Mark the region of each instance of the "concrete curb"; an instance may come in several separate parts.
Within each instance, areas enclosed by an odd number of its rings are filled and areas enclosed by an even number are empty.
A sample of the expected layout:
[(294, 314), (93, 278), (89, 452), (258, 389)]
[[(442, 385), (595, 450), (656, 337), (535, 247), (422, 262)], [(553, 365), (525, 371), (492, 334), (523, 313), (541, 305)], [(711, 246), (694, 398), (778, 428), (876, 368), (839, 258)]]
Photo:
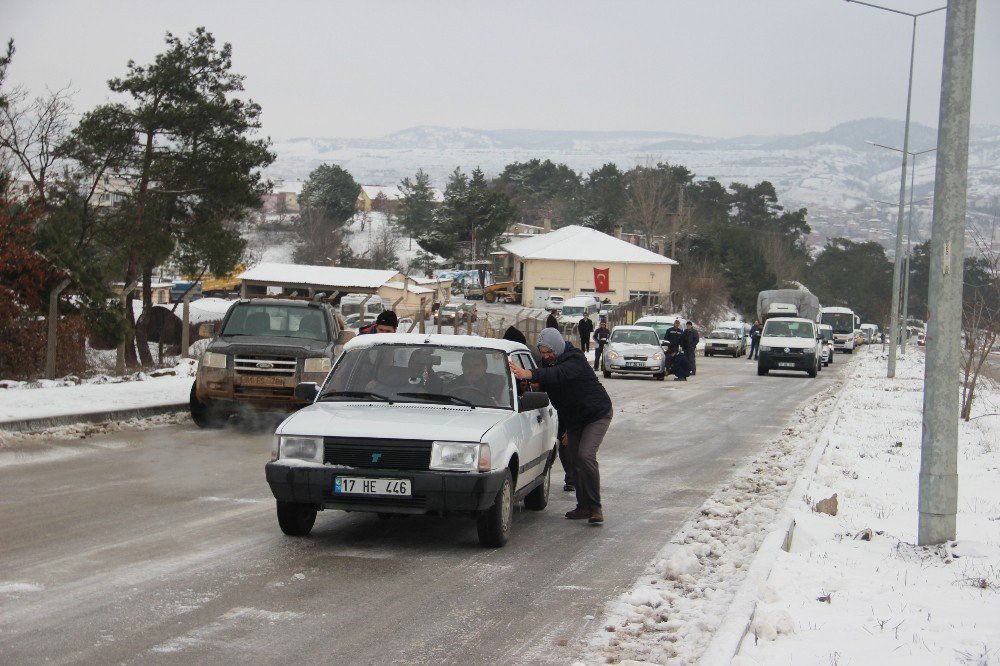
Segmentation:
[[(728, 665), (738, 653), (743, 641), (749, 633), (758, 601), (780, 551), (788, 551), (791, 546), (795, 527), (793, 507), (800, 502), (808, 489), (810, 483), (829, 444), (831, 433), (840, 416), (839, 408), (844, 395), (843, 390), (837, 397), (826, 423), (818, 436), (816, 444), (808, 457), (775, 522), (774, 529), (767, 534), (756, 554), (746, 577), (736, 592), (725, 616), (699, 661), (702, 666)], [(844, 386), (850, 377), (844, 377)]]
[(143, 418), (188, 410), (189, 406), (187, 402), (179, 403), (117, 410), (52, 416), (8, 421), (0, 421), (0, 431), (17, 432), (35, 432), (51, 428), (83, 423), (99, 423), (113, 421), (120, 421), (137, 418)]

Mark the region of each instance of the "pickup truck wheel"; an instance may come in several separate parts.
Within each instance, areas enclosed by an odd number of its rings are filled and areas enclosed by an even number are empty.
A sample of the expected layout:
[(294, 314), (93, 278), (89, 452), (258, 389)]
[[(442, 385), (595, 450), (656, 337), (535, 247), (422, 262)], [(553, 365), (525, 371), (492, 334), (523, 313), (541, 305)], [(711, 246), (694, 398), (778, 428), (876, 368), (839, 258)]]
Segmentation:
[(511, 526), (513, 514), (513, 485), (510, 471), (506, 470), (503, 482), (492, 506), (477, 519), (477, 529), (480, 542), (483, 546), (492, 547), (502, 547), (507, 543)]
[(547, 506), (551, 483), (550, 478), (551, 465), (547, 463), (544, 470), (542, 483), (529, 493), (524, 499), (524, 505), (526, 509), (533, 511), (539, 511), (544, 510)]
[(290, 536), (307, 536), (313, 527), (318, 511), (310, 505), (300, 503), (277, 501), (277, 514), (279, 525), (283, 533)]
[(225, 423), (225, 418), (211, 401), (203, 402), (199, 400), (196, 394), (196, 385), (192, 384), (190, 395), (189, 404), (190, 413), (193, 421), (201, 428), (214, 429), (223, 427)]

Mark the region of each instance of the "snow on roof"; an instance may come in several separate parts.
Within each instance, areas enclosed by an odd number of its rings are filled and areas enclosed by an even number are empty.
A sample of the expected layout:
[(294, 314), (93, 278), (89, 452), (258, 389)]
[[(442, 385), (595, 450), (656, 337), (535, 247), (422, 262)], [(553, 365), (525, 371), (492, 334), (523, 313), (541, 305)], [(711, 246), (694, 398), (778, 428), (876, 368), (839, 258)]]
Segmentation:
[[(189, 319), (190, 323), (197, 324), (208, 322), (221, 321), (232, 305), (238, 301), (209, 297), (195, 300), (190, 302)], [(183, 306), (181, 302), (174, 311), (174, 304), (157, 304), (153, 306), (163, 308), (169, 311), (173, 310), (174, 314), (179, 318), (183, 318)]]
[(276, 194), (279, 193), (292, 193), (297, 195), (301, 194), (304, 183), (302, 180), (284, 180), (278, 179), (273, 182), (272, 192)]
[(540, 234), (510, 242), (502, 247), (523, 260), (537, 259), (571, 261), (587, 261), (613, 263), (667, 264), (674, 265), (679, 262), (593, 229), (577, 225), (571, 225), (546, 234)]
[(401, 198), (402, 194), (397, 186), (386, 186), (362, 185), (361, 188), (368, 197), (373, 200), (377, 198), (380, 194), (384, 194), (387, 199), (394, 200)]
[(440, 283), (444, 283), (451, 282), (451, 278), (435, 278), (417, 277), (411, 276), (410, 279), (418, 284), (423, 285), (436, 285)]
[(415, 333), (376, 334), (374, 335), (363, 335), (352, 338), (345, 346), (345, 351), (352, 348), (386, 344), (407, 345), (424, 345), (442, 347), (460, 347), (501, 350), (508, 352), (527, 350), (526, 346), (520, 343), (503, 339), (489, 338), (473, 335), (462, 335), (427, 333), (423, 334)]
[[(433, 293), (435, 290), (413, 284), (407, 286), (407, 290), (412, 293), (421, 294)], [(385, 283), (385, 286), (390, 288), (402, 290), (404, 286), (403, 282), (396, 281)]]
[(277, 285), (298, 285), (322, 287), (347, 287), (376, 289), (398, 275), (397, 271), (291, 264), (269, 263), (261, 263), (238, 276), (240, 280), (260, 282)]

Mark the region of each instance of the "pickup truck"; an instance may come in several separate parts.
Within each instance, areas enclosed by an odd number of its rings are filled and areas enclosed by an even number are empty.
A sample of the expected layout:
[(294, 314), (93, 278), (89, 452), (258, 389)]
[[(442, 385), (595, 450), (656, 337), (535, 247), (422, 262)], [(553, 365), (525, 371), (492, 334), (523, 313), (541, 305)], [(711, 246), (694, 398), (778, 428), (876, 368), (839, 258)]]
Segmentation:
[(191, 417), (202, 428), (221, 427), (231, 415), (245, 407), (273, 410), (295, 410), (310, 402), (294, 396), (295, 386), (302, 382), (323, 382), (343, 344), (353, 335), (344, 331), (332, 306), (318, 297), (310, 301), (281, 298), (242, 299), (230, 308), (219, 330), (201, 357), (189, 401)]

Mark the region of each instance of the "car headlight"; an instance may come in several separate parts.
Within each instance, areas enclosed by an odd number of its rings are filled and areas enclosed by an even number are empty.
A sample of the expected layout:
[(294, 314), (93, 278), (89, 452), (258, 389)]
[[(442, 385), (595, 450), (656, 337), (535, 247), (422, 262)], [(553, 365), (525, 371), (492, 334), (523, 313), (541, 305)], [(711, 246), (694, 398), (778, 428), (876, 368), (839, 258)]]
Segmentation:
[(323, 438), (319, 437), (279, 436), (279, 458), (288, 458), (319, 462), (323, 462)]
[(303, 372), (310, 373), (327, 373), (331, 368), (331, 360), (327, 357), (317, 357), (315, 358), (306, 358), (303, 367)]
[(665, 356), (661, 353), (656, 353), (652, 355), (652, 360), (657, 361), (662, 361), (664, 357)]
[(759, 347), (759, 351), (764, 352), (768, 352), (772, 351), (772, 347), (768, 346), (763, 346), (763, 345)]
[(210, 352), (206, 352), (202, 355), (201, 362), (202, 367), (209, 368), (218, 368), (225, 369), (227, 366), (227, 358), (225, 354)]
[(613, 360), (619, 358), (619, 354), (615, 351), (614, 352), (613, 350), (608, 352), (608, 357)]
[(488, 471), (491, 466), (491, 452), (488, 444), (442, 441), (434, 441), (432, 445), (430, 469), (461, 471)]

